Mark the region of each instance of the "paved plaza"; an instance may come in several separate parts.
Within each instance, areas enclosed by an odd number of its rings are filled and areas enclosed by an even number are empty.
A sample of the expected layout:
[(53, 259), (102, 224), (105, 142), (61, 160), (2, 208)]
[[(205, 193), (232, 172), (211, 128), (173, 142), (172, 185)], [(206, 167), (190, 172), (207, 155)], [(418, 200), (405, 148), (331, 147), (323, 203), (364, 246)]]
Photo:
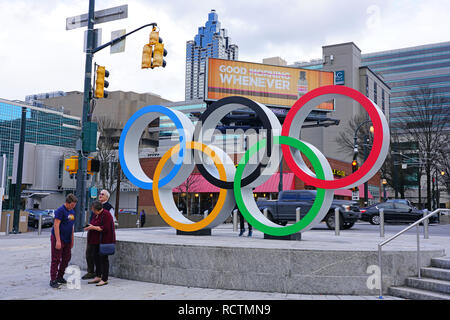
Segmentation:
[[(377, 296), (312, 295), (292, 294), (185, 287), (127, 280), (111, 277), (108, 285), (103, 287), (95, 287), (82, 280), (80, 289), (70, 289), (63, 285), (61, 289), (53, 289), (49, 287), (50, 247), (50, 228), (46, 228), (40, 236), (35, 232), (20, 234), (0, 235), (0, 256), (2, 257), (0, 267), (0, 299), (38, 299), (49, 300), (82, 299), (165, 300), (182, 300), (186, 299), (205, 300), (306, 300), (379, 300)], [(181, 240), (191, 243), (203, 242), (207, 245), (217, 245), (232, 246), (237, 244), (251, 247), (260, 244), (263, 240), (268, 247), (286, 246), (285, 241), (265, 241), (261, 232), (255, 230), (252, 238), (245, 237), (239, 238), (228, 223), (213, 230), (213, 237), (209, 237), (207, 244), (202, 237), (175, 236), (175, 229), (167, 228), (118, 229), (119, 238), (125, 238), (136, 241), (140, 239), (151, 237), (153, 241), (157, 241), (158, 233), (171, 236), (164, 239), (176, 243)], [(374, 250), (381, 239), (377, 233), (364, 234), (355, 230), (342, 230), (340, 236), (334, 236), (334, 231), (320, 229), (310, 231), (304, 234), (302, 241), (292, 241), (288, 246), (316, 248), (331, 247), (337, 250), (344, 249), (353, 244), (363, 237), (364, 241), (359, 243), (361, 250)], [(450, 237), (432, 236), (428, 239), (424, 239), (421, 234), (421, 245), (428, 248), (446, 247), (446, 255), (450, 255)], [(407, 248), (411, 249), (415, 246), (414, 233), (410, 233), (395, 240), (385, 249), (396, 249)], [(400, 298), (384, 296), (384, 300), (396, 300)], [(385, 238), (395, 234), (388, 231)], [(80, 274), (85, 274), (83, 269)]]

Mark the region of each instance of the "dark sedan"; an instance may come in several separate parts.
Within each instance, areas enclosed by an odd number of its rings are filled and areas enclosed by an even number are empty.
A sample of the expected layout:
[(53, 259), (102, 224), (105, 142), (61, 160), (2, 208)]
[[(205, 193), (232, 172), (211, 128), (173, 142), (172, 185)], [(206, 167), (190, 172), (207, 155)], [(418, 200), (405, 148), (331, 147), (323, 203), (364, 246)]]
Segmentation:
[(38, 228), (39, 224), (39, 216), (42, 215), (42, 227), (48, 226), (52, 226), (53, 224), (53, 218), (45, 211), (33, 209), (28, 209), (30, 210), (25, 210), (29, 213), (28, 218), (28, 224), (29, 226), (33, 226), (34, 228)]
[[(400, 222), (405, 223), (414, 222), (422, 218), (424, 211), (420, 210), (413, 206), (409, 204), (398, 202), (382, 202), (384, 203), (379, 203), (366, 208), (361, 209), (361, 220), (369, 222), (374, 225), (380, 225), (379, 209), (384, 208), (384, 218), (385, 222)], [(437, 222), (437, 216), (432, 216), (429, 222)]]

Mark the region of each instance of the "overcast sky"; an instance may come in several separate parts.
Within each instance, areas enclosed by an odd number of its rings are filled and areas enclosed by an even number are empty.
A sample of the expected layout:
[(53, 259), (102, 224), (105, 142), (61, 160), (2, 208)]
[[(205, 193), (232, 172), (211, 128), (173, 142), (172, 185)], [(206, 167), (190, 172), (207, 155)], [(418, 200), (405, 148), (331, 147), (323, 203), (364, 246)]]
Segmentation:
[[(400, 0), (373, 1), (351, 0), (247, 0), (243, 1), (227, 0), (199, 0), (193, 1), (171, 0), (116, 0), (112, 1), (96, 0), (96, 11), (128, 3), (128, 18), (121, 20), (96, 25), (102, 32), (103, 43), (111, 40), (111, 32), (120, 29), (132, 30), (147, 23), (156, 22), (168, 51), (167, 68), (141, 69), (142, 48), (148, 40), (150, 29), (143, 29), (126, 39), (126, 52), (110, 55), (109, 48), (95, 54), (94, 61), (110, 70), (110, 91), (117, 90), (156, 93), (167, 99), (174, 101), (184, 100), (185, 66), (185, 42), (193, 39), (200, 26), (204, 25), (211, 9), (216, 9), (222, 27), (227, 29), (233, 43), (239, 45), (239, 61), (261, 62), (264, 57), (280, 56), (290, 63), (321, 57), (323, 45), (353, 41), (365, 53), (446, 41), (450, 41), (450, 0), (426, 1)], [(88, 12), (88, 0), (0, 0), (0, 98), (24, 100), (26, 95), (59, 90), (68, 91), (82, 91), (85, 63), (85, 55), (83, 51), (83, 35), (86, 27), (65, 31), (66, 18)]]

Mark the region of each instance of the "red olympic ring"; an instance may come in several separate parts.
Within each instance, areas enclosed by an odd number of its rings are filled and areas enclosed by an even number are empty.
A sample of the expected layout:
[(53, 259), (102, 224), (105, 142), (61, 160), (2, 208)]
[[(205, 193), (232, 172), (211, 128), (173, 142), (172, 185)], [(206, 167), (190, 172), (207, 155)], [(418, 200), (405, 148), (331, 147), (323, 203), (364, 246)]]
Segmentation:
[(349, 87), (334, 85), (320, 87), (311, 91), (302, 96), (292, 107), (288, 113), (282, 127), (282, 136), (289, 136), (290, 127), (297, 112), (309, 101), (321, 95), (328, 94), (340, 94), (351, 98), (360, 103), (369, 115), (374, 128), (374, 139), (371, 151), (367, 159), (361, 167), (357, 171), (346, 177), (336, 180), (323, 180), (312, 177), (299, 168), (292, 155), (289, 145), (282, 145), (282, 150), (288, 166), (304, 183), (318, 188), (327, 189), (340, 189), (350, 185), (361, 179), (375, 164), (380, 154), (383, 140), (383, 132), (382, 123), (379, 115), (372, 102), (360, 92)]

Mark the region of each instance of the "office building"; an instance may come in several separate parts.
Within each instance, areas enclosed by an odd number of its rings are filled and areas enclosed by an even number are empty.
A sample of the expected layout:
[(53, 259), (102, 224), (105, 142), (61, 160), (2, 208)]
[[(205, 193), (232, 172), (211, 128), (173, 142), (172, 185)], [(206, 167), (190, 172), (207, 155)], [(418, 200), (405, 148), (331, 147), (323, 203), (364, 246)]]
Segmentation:
[[(423, 87), (427, 87), (433, 89), (437, 97), (447, 98), (446, 107), (450, 108), (450, 42), (443, 42), (441, 43), (431, 44), (399, 49), (370, 53), (362, 55), (362, 64), (370, 68), (382, 76), (387, 84), (391, 87), (390, 106), (390, 121), (392, 130), (397, 130), (400, 121), (413, 121), (407, 113), (409, 108), (414, 107), (408, 102), (413, 100), (412, 95)], [(450, 130), (450, 121), (447, 121), (446, 130)], [(449, 117), (448, 111), (445, 116)]]
[[(6, 174), (7, 178), (5, 200), (3, 208), (6, 209), (12, 208), (12, 200), (14, 193), (13, 172), (14, 148), (18, 146), (20, 138), (22, 108), (26, 108), (26, 121), (25, 142), (38, 146), (47, 145), (64, 148), (74, 149), (81, 130), (80, 123), (80, 118), (75, 116), (64, 114), (62, 110), (60, 109), (43, 106), (34, 106), (23, 102), (0, 99), (0, 155), (6, 154), (7, 160), (7, 167)], [(58, 166), (52, 166), (52, 170), (58, 173)], [(44, 161), (39, 164), (45, 166), (51, 166)], [(28, 197), (33, 197), (32, 193), (25, 195)], [(35, 197), (41, 197), (36, 192)], [(31, 169), (31, 166), (24, 169), (26, 170)], [(37, 168), (36, 171), (42, 170), (42, 168)], [(26, 178), (23, 183), (26, 184)]]
[(214, 9), (208, 15), (208, 20), (205, 25), (198, 28), (198, 33), (193, 40), (187, 41), (186, 48), (185, 101), (204, 98), (206, 67), (207, 58), (210, 57), (232, 60), (238, 60), (238, 46), (233, 44), (226, 29), (221, 28), (221, 24), (218, 20), (218, 16)]

